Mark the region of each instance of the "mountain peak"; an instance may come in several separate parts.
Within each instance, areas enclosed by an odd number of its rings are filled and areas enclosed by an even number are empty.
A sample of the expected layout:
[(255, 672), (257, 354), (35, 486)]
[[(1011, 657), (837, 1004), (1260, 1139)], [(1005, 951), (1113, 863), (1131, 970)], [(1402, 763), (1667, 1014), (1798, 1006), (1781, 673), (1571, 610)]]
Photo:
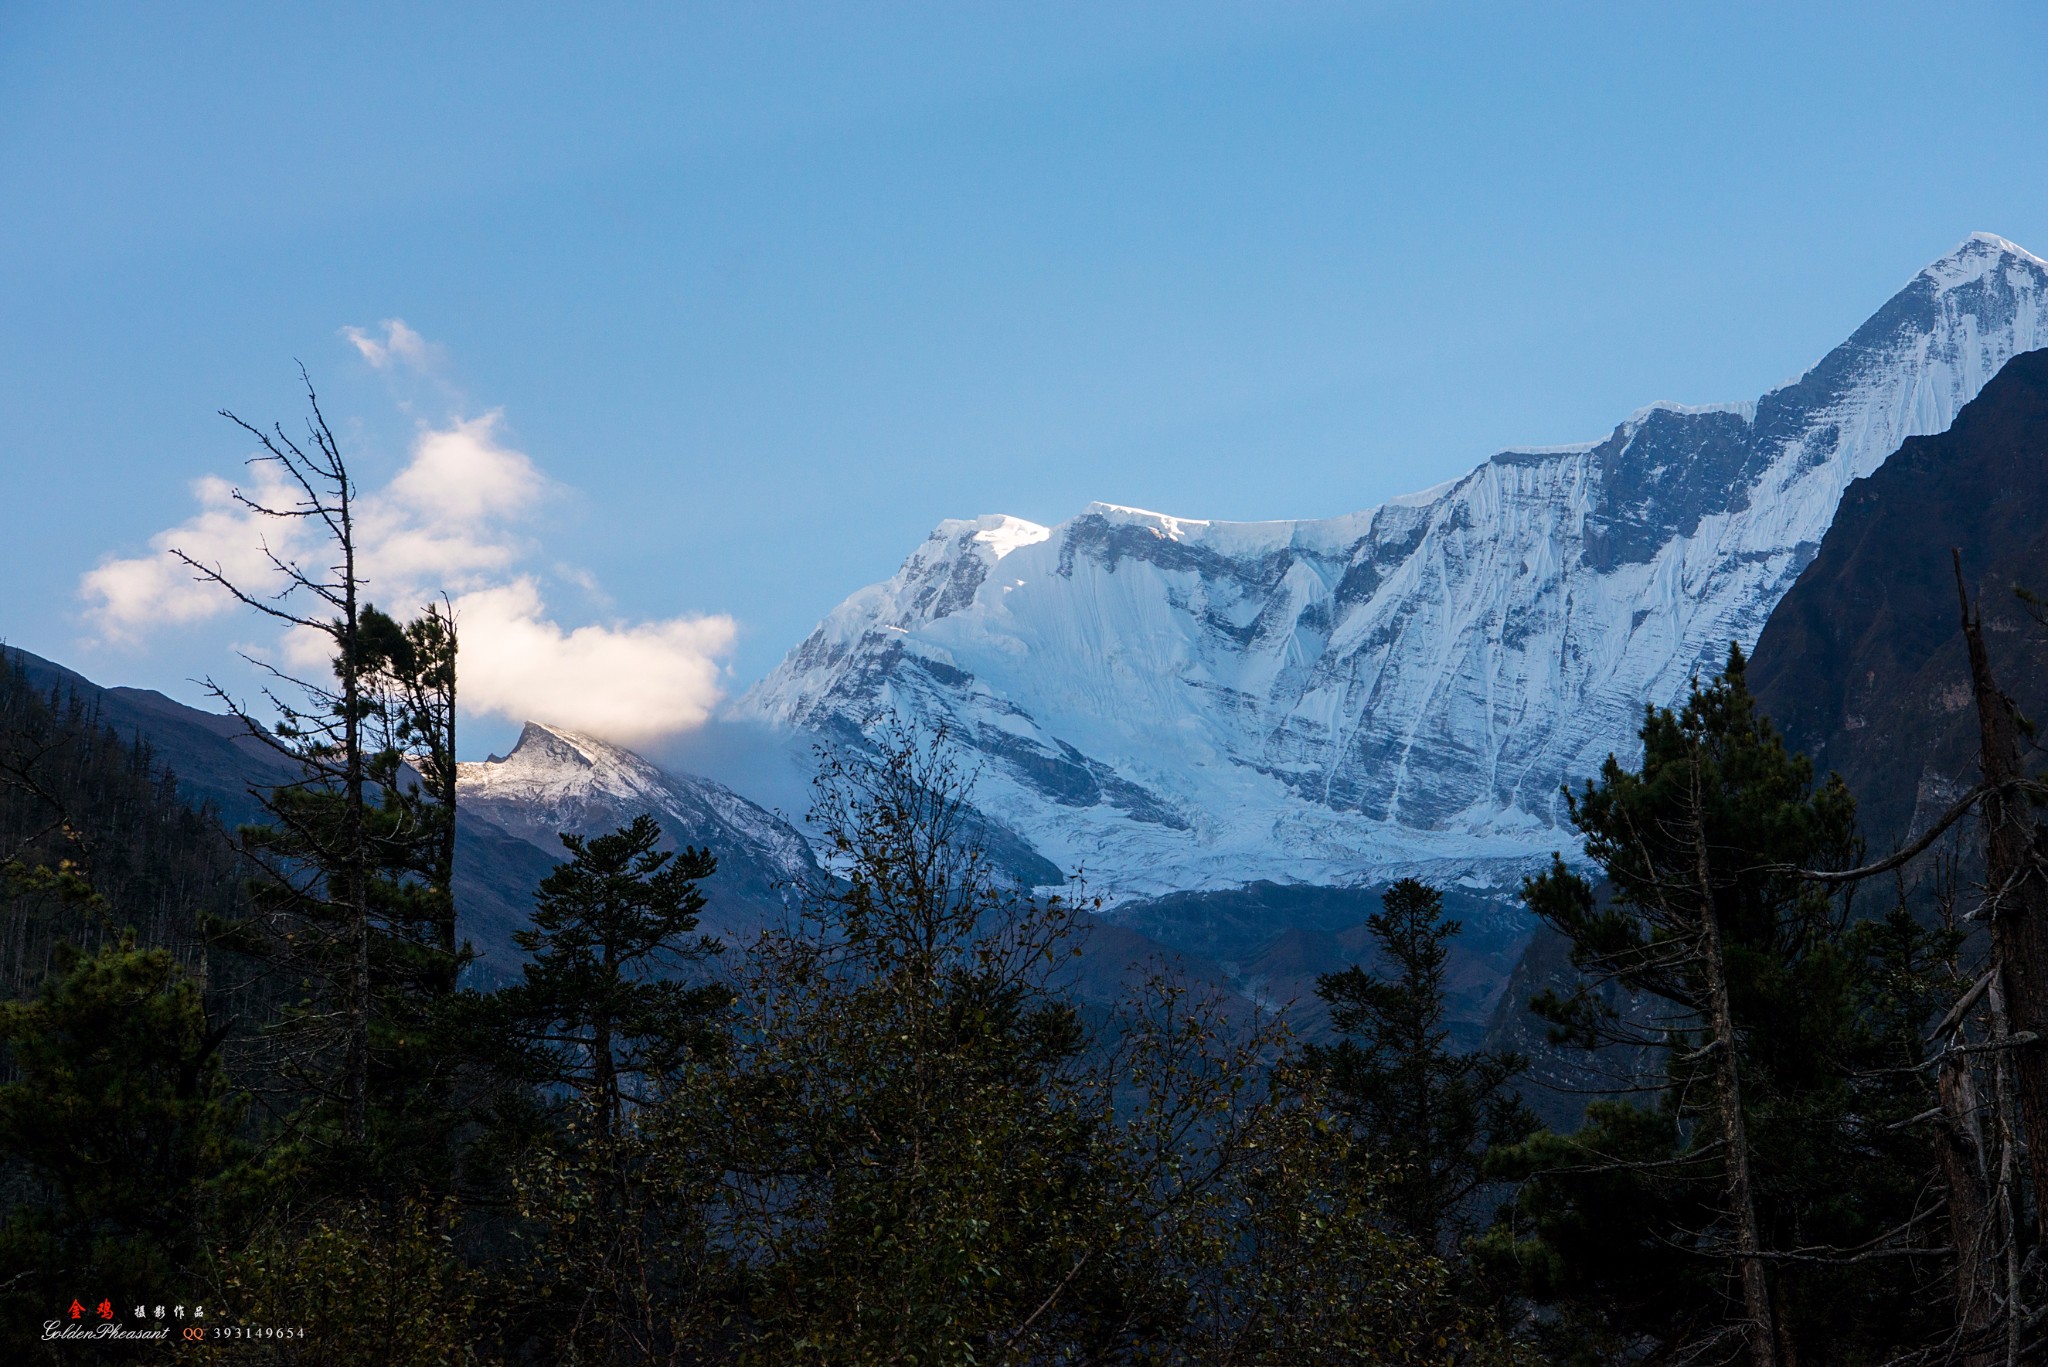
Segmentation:
[(735, 714), (836, 738), (885, 705), (947, 730), (981, 767), (975, 805), (1054, 866), (1086, 865), (1097, 890), (1126, 897), (1248, 881), (1362, 883), (1405, 874), (1505, 878), (1558, 846), (1562, 786), (1635, 749), (1642, 703), (1681, 703), (1693, 675), (1717, 668), (1731, 639), (1748, 645), (1812, 555), (1848, 488), (1912, 436), (1940, 432), (2011, 356), (2048, 344), (2048, 263), (1989, 233), (1973, 235), (1913, 279), (1799, 379), (1748, 402), (1640, 409), (1602, 441), (1541, 456), (1511, 452), (1431, 490), (1340, 517), (1301, 522), (1218, 522), (1099, 502), (995, 563), (992, 518), (945, 524), (887, 581), (855, 592), (735, 706)]
[(458, 780), (463, 787), (481, 793), (552, 790), (601, 791), (622, 797), (643, 793), (659, 781), (658, 770), (633, 752), (584, 734), (529, 720), (524, 724), (517, 743), (508, 755), (481, 762), (459, 763)]
[(817, 870), (802, 833), (712, 780), (688, 774), (664, 772), (629, 750), (582, 733), (529, 720), (510, 755), (457, 766), (463, 810), (559, 859), (562, 832), (591, 837), (615, 830), (646, 814), (661, 824), (665, 849), (696, 847), (712, 850), (719, 867), (706, 885), (715, 912), (730, 926), (785, 903), (784, 888), (804, 884)]
[(1943, 292), (1981, 279), (2003, 264), (2020, 264), (2048, 271), (2048, 262), (2007, 239), (1988, 232), (1974, 232), (1943, 257), (1928, 265), (1920, 274)]
[(1048, 539), (1052, 533), (1050, 528), (1024, 519), (1008, 515), (999, 514), (985, 516), (976, 520), (978, 525), (973, 537), (975, 542), (986, 547), (996, 560), (1000, 560), (1015, 550)]
[(530, 720), (524, 723), (520, 736), (512, 751), (502, 762), (514, 762), (524, 757), (528, 763), (543, 759), (556, 762), (574, 763), (588, 767), (591, 761), (584, 748), (577, 744), (579, 737)]
[(1950, 255), (1954, 255), (1970, 249), (1974, 245), (1991, 249), (2006, 254), (2017, 256), (2041, 264), (2048, 263), (2011, 241), (1993, 233), (1978, 231), (1970, 234)]
[(1080, 516), (1100, 518), (1113, 524), (1141, 527), (1155, 532), (1171, 540), (1181, 540), (1185, 534), (1207, 528), (1210, 524), (1208, 519), (1186, 518), (1125, 505), (1096, 501), (1087, 505)]

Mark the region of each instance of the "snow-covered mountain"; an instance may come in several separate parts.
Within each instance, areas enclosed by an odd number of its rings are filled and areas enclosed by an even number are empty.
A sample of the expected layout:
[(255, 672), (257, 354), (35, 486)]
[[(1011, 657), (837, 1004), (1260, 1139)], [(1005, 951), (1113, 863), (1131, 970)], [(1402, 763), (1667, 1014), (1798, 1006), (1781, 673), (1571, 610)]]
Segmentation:
[(708, 929), (743, 929), (783, 903), (793, 888), (819, 873), (806, 839), (786, 822), (710, 779), (664, 771), (632, 752), (583, 734), (528, 722), (510, 755), (458, 765), (458, 799), (465, 813), (485, 820), (559, 859), (565, 857), (559, 833), (590, 835), (608, 833), (645, 812), (654, 815), (664, 828), (665, 849), (685, 845), (707, 848), (718, 858), (718, 871), (705, 885)]
[(1595, 444), (1501, 452), (1459, 480), (1366, 511), (1319, 521), (1203, 522), (1099, 503), (1054, 528), (1000, 515), (942, 523), (890, 579), (852, 595), (735, 706), (739, 719), (846, 740), (884, 705), (948, 728), (984, 764), (979, 805), (1057, 865), (1085, 868), (1095, 889), (1122, 897), (1271, 880), (1348, 885), (1405, 873), (1491, 882), (1562, 844), (1560, 783), (1591, 775), (1609, 752), (1632, 753), (1643, 704), (1677, 701), (1694, 673), (1716, 669), (1731, 639), (1752, 645), (1769, 613), (1813, 554), (1848, 483), (1874, 470), (1907, 436), (1939, 432), (2010, 356), (2048, 344), (2048, 264), (2002, 239), (1979, 233), (1919, 274), (1851, 337), (1796, 380), (1752, 402), (1695, 408), (1660, 403), (1638, 411)]

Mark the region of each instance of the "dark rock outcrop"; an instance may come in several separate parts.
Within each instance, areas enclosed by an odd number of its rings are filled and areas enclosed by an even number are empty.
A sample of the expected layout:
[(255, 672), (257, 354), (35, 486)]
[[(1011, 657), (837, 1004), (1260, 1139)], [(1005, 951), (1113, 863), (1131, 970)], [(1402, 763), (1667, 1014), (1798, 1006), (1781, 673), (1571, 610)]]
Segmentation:
[(1875, 852), (1900, 844), (1976, 781), (1978, 722), (1973, 708), (1950, 551), (1960, 549), (1969, 587), (1982, 604), (1993, 669), (2030, 718), (2048, 717), (2048, 633), (2014, 590), (2048, 591), (2048, 349), (2015, 356), (1960, 413), (1946, 433), (1909, 439), (1875, 473), (1850, 485), (1818, 553), (1769, 619), (1754, 653), (1748, 677), (1764, 711), (1777, 722), (1789, 745), (1810, 754), (1818, 772), (1840, 772), (1858, 798), (1862, 829)]

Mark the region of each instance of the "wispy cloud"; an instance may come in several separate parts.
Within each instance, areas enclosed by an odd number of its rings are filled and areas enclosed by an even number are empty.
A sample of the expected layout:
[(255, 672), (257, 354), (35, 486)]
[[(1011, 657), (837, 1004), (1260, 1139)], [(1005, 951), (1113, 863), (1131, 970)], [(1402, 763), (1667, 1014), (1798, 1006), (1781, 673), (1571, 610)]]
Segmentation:
[[(446, 593), (454, 600), (462, 643), (461, 682), (465, 708), (477, 712), (557, 724), (633, 744), (651, 741), (700, 725), (720, 698), (719, 661), (732, 647), (736, 629), (731, 617), (716, 615), (564, 626), (549, 613), (539, 577), (526, 566), (540, 553), (524, 525), (557, 488), (528, 455), (507, 444), (501, 412), (457, 418), (419, 430), (406, 465), (386, 484), (358, 496), (356, 526), (369, 599), (398, 613)], [(154, 633), (236, 612), (231, 595), (197, 580), (172, 549), (219, 567), (230, 580), (257, 589), (271, 581), (270, 555), (289, 560), (318, 556), (303, 521), (267, 519), (240, 504), (229, 481), (210, 475), (193, 484), (194, 515), (150, 538), (148, 554), (103, 559), (79, 584), (94, 630), (103, 642), (138, 646)], [(426, 356), (430, 347), (399, 320), (388, 321), (382, 342), (351, 328), (347, 337), (375, 367)], [(243, 489), (253, 500), (276, 506), (293, 501), (271, 466), (257, 464)], [(323, 643), (289, 636), (279, 642), (286, 657), (313, 668), (323, 659)], [(595, 597), (596, 582), (585, 576), (577, 582)]]
[[(217, 564), (225, 576), (238, 583), (264, 583), (272, 569), (266, 550), (288, 560), (295, 554), (302, 525), (263, 518), (236, 501), (233, 484), (209, 475), (194, 482), (191, 490), (200, 510), (185, 522), (150, 538), (151, 554), (130, 558), (106, 557), (82, 578), (80, 589), (97, 636), (106, 643), (134, 645), (151, 632), (219, 616), (234, 605), (226, 594), (195, 579), (191, 570), (170, 553), (174, 545), (207, 564)], [(248, 490), (252, 500), (276, 504), (288, 503), (292, 497), (269, 467), (258, 466)]]
[(342, 335), (374, 370), (388, 370), (398, 365), (421, 371), (430, 369), (438, 352), (400, 318), (386, 319), (380, 324), (383, 334), (381, 338), (352, 325), (341, 330)]

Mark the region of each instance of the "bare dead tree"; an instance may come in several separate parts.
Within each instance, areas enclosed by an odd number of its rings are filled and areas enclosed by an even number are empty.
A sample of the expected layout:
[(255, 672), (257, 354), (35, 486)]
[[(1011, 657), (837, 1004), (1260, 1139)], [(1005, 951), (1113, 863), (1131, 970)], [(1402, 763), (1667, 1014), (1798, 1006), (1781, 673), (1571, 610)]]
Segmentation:
[[(1941, 1049), (1935, 1058), (1938, 1113), (1937, 1146), (1948, 1213), (1949, 1239), (1954, 1255), (1955, 1339), (1967, 1367), (1990, 1367), (1989, 1342), (2010, 1289), (2000, 1257), (2011, 1250), (2007, 1222), (2002, 1219), (1984, 1132), (1985, 1108), (1976, 1071), (1982, 1054), (1972, 1049), (1968, 1028), (1973, 1017), (1988, 1009), (1985, 996), (1995, 983), (1999, 965), (1994, 962), (1946, 1013), (1928, 1037), (1928, 1044)], [(1942, 925), (1951, 934), (1950, 974), (1959, 978), (1961, 965), (1957, 961), (1956, 858), (1952, 847), (1942, 859), (1936, 896)]]
[(2048, 1192), (2048, 860), (2043, 859), (2042, 834), (2027, 796), (2020, 741), (2021, 724), (2015, 703), (1993, 678), (1983, 637), (1981, 612), (1972, 604), (1962, 574), (1960, 551), (1953, 558), (1980, 731), (1980, 764), (1986, 791), (1981, 806), (1985, 838), (1985, 904), (2006, 1012), (2015, 1044), (2011, 1060), (2035, 1193)]
[(285, 952), (325, 981), (327, 1001), (303, 1020), (321, 1035), (339, 1038), (340, 1068), (332, 1089), (341, 1105), (347, 1139), (359, 1145), (366, 1134), (371, 1000), (369, 902), (372, 857), (367, 827), (369, 788), (362, 581), (354, 511), (355, 489), (343, 455), (302, 366), (309, 411), (306, 438), (296, 442), (278, 423), (266, 431), (224, 409), (221, 414), (256, 439), (262, 449), (249, 463), (272, 466), (282, 477), (288, 498), (275, 504), (234, 489), (236, 503), (285, 527), (312, 527), (331, 563), (310, 565), (288, 550), (281, 553), (266, 538), (263, 549), (275, 582), (268, 592), (234, 582), (222, 568), (174, 547), (172, 553), (202, 581), (220, 587), (248, 608), (292, 628), (318, 634), (331, 648), (333, 682), (298, 678), (264, 665), (274, 682), (263, 695), (279, 720), (267, 723), (211, 679), (206, 686), (242, 721), (249, 733), (297, 765), (301, 776), (293, 783), (256, 794), (273, 821), (271, 839), (246, 842), (269, 878), (270, 932)]

